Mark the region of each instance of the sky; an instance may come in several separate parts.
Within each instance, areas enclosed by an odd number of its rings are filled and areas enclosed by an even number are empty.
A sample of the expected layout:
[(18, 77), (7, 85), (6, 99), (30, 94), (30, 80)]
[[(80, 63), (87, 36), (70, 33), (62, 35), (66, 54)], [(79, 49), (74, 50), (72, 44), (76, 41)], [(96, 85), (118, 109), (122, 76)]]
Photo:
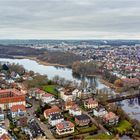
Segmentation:
[(140, 39), (140, 0), (0, 0), (0, 39)]

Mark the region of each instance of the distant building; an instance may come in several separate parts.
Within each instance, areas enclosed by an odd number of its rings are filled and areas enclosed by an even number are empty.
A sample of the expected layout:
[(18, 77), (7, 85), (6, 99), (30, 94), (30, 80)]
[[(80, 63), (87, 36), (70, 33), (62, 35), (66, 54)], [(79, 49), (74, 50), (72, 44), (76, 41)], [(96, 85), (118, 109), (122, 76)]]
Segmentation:
[(123, 86), (126, 87), (135, 87), (140, 86), (140, 83), (139, 79), (135, 78), (124, 78), (123, 80), (122, 78)]

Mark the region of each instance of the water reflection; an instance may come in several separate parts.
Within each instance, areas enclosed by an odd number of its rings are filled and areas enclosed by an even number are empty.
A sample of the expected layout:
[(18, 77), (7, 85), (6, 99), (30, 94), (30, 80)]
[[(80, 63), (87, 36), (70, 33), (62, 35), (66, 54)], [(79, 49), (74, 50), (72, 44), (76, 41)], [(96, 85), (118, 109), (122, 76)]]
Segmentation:
[(117, 105), (122, 107), (123, 110), (131, 117), (140, 121), (140, 97), (137, 98), (129, 99), (123, 101), (117, 102)]
[(47, 75), (49, 79), (51, 79), (55, 76), (57, 75), (58, 76), (62, 78), (65, 78), (67, 80), (75, 81), (79, 83), (84, 80), (87, 81), (88, 85), (96, 87), (98, 89), (107, 88), (104, 84), (100, 83), (99, 78), (98, 80), (95, 76), (95, 78), (86, 78), (83, 76), (81, 76), (73, 74), (71, 69), (67, 68), (60, 67), (56, 66), (48, 66), (40, 64), (33, 60), (25, 59), (18, 59), (0, 58), (1, 63), (2, 62), (17, 63), (24, 66), (24, 68), (28, 70), (29, 71), (31, 70), (37, 73), (44, 74), (46, 74)]
[[(98, 89), (102, 89), (106, 92), (108, 93), (115, 94), (112, 90), (100, 82), (100, 80), (95, 77), (93, 78), (90, 77), (86, 78), (83, 76), (74, 75), (72, 72), (72, 70), (68, 68), (64, 68), (55, 66), (47, 66), (40, 64), (33, 60), (25, 59), (8, 59), (0, 58), (0, 61), (5, 62), (13, 63), (17, 63), (24, 66), (24, 68), (28, 70), (29, 71), (31, 70), (37, 73), (44, 74), (46, 74), (47, 75), (49, 79), (51, 79), (55, 76), (57, 75), (62, 78), (66, 78), (64, 79), (78, 82), (82, 82), (80, 81), (85, 80), (89, 83), (87, 84), (92, 87), (92, 86), (97, 88)], [(122, 101), (117, 103), (118, 105), (122, 107), (124, 111), (130, 115), (132, 117), (138, 120), (140, 120), (140, 97), (138, 98), (136, 98)]]

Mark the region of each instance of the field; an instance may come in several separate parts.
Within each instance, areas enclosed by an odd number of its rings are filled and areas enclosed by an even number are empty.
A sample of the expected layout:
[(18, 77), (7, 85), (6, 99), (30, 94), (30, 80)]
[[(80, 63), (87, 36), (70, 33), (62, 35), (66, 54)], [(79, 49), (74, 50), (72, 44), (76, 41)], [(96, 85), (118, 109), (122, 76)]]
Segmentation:
[(88, 126), (87, 128), (83, 128), (79, 130), (82, 134), (83, 133), (94, 131), (93, 132), (97, 130), (97, 128), (94, 124), (90, 127)]
[(44, 91), (49, 93), (57, 97), (59, 96), (59, 94), (57, 90), (56, 91), (56, 86), (54, 85), (45, 85), (47, 86), (43, 86), (43, 89)]
[(126, 120), (122, 120), (115, 129), (119, 132), (118, 133), (122, 134), (122, 133), (127, 131), (127, 130), (131, 129), (131, 123), (130, 123)]

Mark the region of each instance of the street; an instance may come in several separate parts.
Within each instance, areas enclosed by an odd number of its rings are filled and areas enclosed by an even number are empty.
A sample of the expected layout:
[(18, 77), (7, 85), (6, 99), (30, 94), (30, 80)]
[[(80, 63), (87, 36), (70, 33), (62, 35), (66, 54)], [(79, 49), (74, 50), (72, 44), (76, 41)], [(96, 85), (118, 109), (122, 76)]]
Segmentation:
[(39, 119), (34, 116), (34, 113), (37, 108), (38, 108), (39, 104), (39, 102), (34, 100), (33, 98), (32, 101), (32, 107), (27, 109), (28, 119), (32, 119), (31, 118), (35, 120), (39, 125), (40, 127), (44, 132), (47, 138), (51, 140), (54, 140), (55, 138), (49, 129), (48, 129), (46, 124), (42, 123)]

